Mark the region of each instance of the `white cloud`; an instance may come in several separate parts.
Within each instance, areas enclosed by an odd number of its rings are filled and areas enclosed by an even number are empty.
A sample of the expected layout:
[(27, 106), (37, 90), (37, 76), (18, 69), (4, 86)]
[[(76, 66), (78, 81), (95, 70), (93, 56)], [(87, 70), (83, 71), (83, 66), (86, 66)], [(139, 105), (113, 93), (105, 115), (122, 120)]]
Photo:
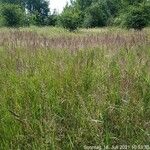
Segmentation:
[(55, 8), (59, 13), (62, 12), (63, 9), (67, 2), (69, 2), (69, 0), (50, 0), (50, 9), (53, 11)]

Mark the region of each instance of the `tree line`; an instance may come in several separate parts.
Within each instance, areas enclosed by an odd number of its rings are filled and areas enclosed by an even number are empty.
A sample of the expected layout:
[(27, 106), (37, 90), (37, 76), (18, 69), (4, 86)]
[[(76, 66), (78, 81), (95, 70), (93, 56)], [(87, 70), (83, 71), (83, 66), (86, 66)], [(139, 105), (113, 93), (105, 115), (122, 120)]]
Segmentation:
[(15, 27), (22, 26), (36, 25), (39, 26), (61, 26), (71, 31), (73, 31), (80, 27), (89, 28), (99, 27), (112, 26), (119, 26), (124, 27), (129, 29), (132, 28), (139, 30), (149, 25), (150, 25), (150, 0), (71, 0), (69, 5), (67, 4), (61, 14), (58, 14), (56, 11), (52, 12), (49, 8), (50, 3), (46, 0), (0, 0), (0, 25), (3, 26)]
[(3, 26), (13, 27), (24, 26), (35, 25), (39, 26), (50, 25), (55, 25), (56, 20), (56, 16), (55, 12), (52, 12), (51, 14), (49, 7), (49, 2), (45, 0), (0, 0), (0, 25)]

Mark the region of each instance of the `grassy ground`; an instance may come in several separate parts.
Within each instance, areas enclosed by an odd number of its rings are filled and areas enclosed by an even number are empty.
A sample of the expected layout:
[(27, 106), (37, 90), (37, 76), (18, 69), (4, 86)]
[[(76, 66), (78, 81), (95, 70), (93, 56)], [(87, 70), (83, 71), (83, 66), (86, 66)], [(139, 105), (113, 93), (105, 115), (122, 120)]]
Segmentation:
[(110, 150), (112, 146), (127, 145), (130, 150), (132, 145), (150, 146), (150, 37), (150, 30), (146, 29), (140, 32), (106, 29), (84, 30), (77, 31), (80, 33), (69, 33), (56, 28), (52, 29), (47, 27), (36, 31), (36, 28), (22, 29), (19, 31), (6, 29), (0, 32), (0, 150), (57, 150), (86, 149), (86, 146), (100, 146), (104, 147), (108, 145)]

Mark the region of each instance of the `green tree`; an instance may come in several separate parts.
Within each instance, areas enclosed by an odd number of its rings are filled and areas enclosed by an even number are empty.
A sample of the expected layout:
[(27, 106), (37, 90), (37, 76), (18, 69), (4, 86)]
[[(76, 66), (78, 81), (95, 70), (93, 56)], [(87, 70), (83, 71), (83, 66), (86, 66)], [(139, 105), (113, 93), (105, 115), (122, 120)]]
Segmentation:
[(110, 17), (111, 17), (110, 14), (108, 7), (106, 3), (101, 1), (97, 1), (99, 2), (94, 3), (87, 9), (84, 20), (84, 27), (102, 27), (107, 25), (107, 22)]
[(91, 3), (92, 5), (93, 0), (76, 0), (74, 4), (74, 5), (78, 10), (85, 11), (89, 6), (90, 8)]
[(45, 0), (25, 0), (26, 2), (26, 8), (31, 15), (32, 13), (32, 16), (36, 16), (34, 18), (35, 20), (34, 21), (36, 25), (46, 25), (46, 21), (48, 16), (49, 16), (50, 9), (49, 8), (49, 2)]
[(107, 5), (107, 8), (110, 13), (112, 17), (116, 17), (121, 9), (122, 9), (123, 6), (121, 0), (103, 0), (103, 2), (107, 4), (104, 5)]
[(80, 13), (80, 19), (82, 23), (79, 25), (82, 26), (83, 21), (84, 23), (84, 19), (87, 9), (89, 8), (93, 2), (93, 0), (74, 0), (76, 1), (71, 1), (71, 4), (72, 8), (73, 8), (79, 11)]
[(13, 4), (20, 5), (23, 9), (28, 11), (28, 14), (29, 18), (32, 18), (31, 22), (34, 22), (35, 25), (45, 25), (46, 23), (46, 21), (49, 15), (50, 10), (49, 9), (49, 2), (46, 0), (0, 0), (0, 3), (7, 4)]
[(127, 28), (129, 29), (132, 28), (136, 30), (141, 30), (149, 24), (150, 18), (149, 13), (150, 15), (150, 5), (140, 5), (136, 6), (130, 6), (124, 15), (123, 14), (122, 21), (122, 25)]
[(127, 5), (136, 5), (140, 3), (146, 3), (148, 1), (146, 0), (124, 0), (123, 3)]
[(73, 8), (70, 6), (66, 6), (66, 7), (62, 13), (59, 18), (59, 21), (61, 25), (62, 26), (70, 31), (75, 31), (77, 29), (81, 22), (80, 12), (74, 8)]
[(112, 23), (114, 19), (114, 17), (116, 17), (122, 8), (122, 1), (120, 0), (74, 0), (76, 1), (71, 1), (71, 6), (76, 9), (79, 10), (81, 15), (79, 16), (81, 17), (80, 19), (82, 23), (80, 26), (89, 27), (99, 27), (107, 25)]
[(57, 25), (58, 19), (58, 14), (56, 10), (55, 10), (47, 17), (46, 21), (46, 25), (54, 26)]
[(24, 9), (25, 11), (26, 0), (0, 0), (0, 4), (12, 4), (21, 6), (23, 10)]
[(3, 24), (4, 26), (13, 27), (18, 27), (23, 25), (25, 20), (25, 16), (24, 12), (19, 5), (9, 4), (5, 4), (5, 6), (4, 4), (2, 8), (1, 6), (1, 16), (3, 19)]

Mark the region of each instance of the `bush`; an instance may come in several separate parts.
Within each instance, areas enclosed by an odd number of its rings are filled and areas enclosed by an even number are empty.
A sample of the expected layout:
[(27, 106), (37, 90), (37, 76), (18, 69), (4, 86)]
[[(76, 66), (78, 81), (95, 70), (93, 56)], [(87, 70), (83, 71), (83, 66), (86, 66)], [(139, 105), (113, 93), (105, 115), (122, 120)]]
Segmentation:
[(3, 21), (3, 25), (9, 27), (16, 27), (24, 25), (26, 17), (25, 16), (24, 12), (19, 5), (9, 4), (4, 4), (1, 8), (1, 16)]
[(49, 15), (46, 19), (46, 25), (53, 26), (57, 25), (58, 16), (57, 12), (54, 11), (53, 13)]
[(78, 27), (79, 26), (81, 21), (80, 19), (81, 17), (80, 18), (80, 13), (73, 8), (69, 7), (65, 9), (64, 10), (62, 13), (59, 18), (60, 25), (62, 25), (62, 26), (70, 31), (75, 31)]
[(122, 20), (121, 23), (122, 21), (122, 26), (126, 27), (128, 29), (132, 28), (136, 30), (141, 30), (148, 25), (150, 17), (149, 16), (149, 12), (150, 8), (149, 6), (145, 6), (139, 5), (141, 6), (130, 6), (128, 10), (127, 9), (125, 15), (122, 15), (121, 20)]
[(84, 23), (83, 26), (86, 27), (102, 27), (107, 25), (108, 19), (109, 17), (110, 19), (110, 14), (106, 4), (101, 2), (97, 2), (99, 3), (94, 3), (92, 6), (87, 9), (87, 12), (84, 19)]

